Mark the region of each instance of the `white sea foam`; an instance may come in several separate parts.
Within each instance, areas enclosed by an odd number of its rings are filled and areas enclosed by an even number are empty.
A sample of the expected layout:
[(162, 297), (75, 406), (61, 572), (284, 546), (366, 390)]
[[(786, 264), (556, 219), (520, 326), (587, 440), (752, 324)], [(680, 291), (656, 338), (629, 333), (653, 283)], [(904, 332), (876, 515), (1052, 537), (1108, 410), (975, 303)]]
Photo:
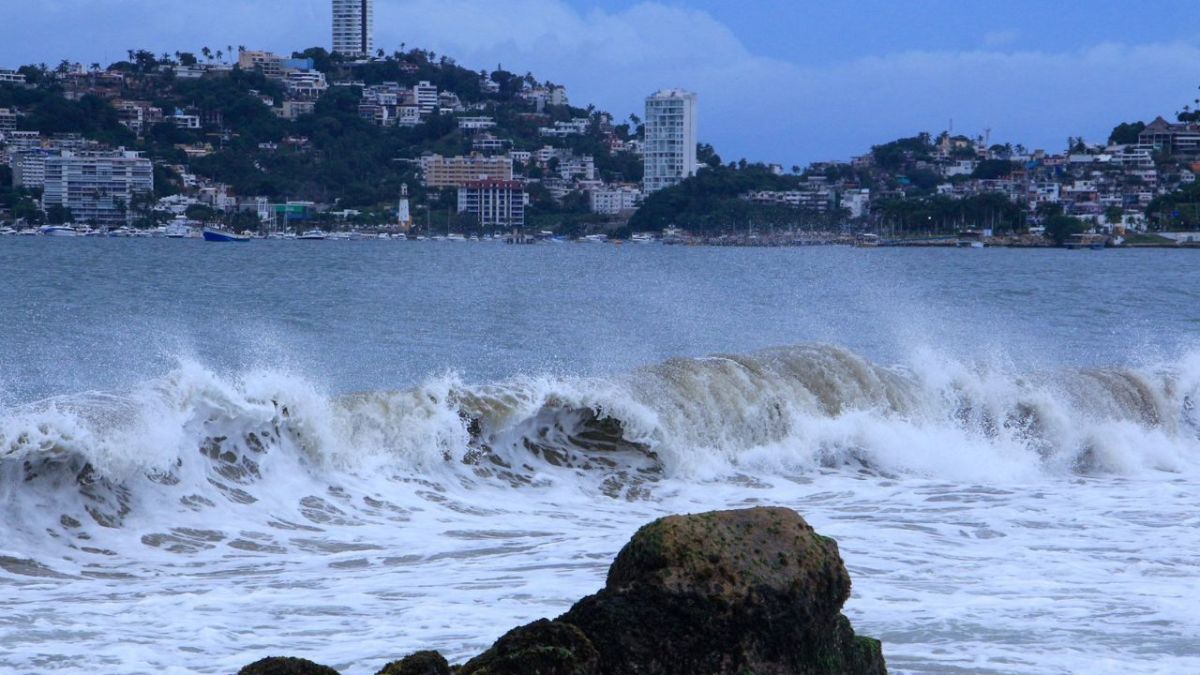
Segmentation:
[(0, 621), (0, 661), (22, 671), (228, 671), (265, 653), (295, 653), (363, 673), (408, 650), (433, 646), (463, 657), (523, 620), (556, 613), (600, 584), (609, 560), (638, 525), (663, 513), (772, 502), (793, 506), (841, 544), (857, 589), (848, 610), (860, 631), (881, 636), (894, 672), (1069, 672), (1087, 659), (1075, 649), (1106, 658), (1097, 669), (1177, 672), (1200, 669), (1200, 655), (1190, 640), (1200, 622), (1187, 600), (1197, 592), (1200, 568), (1188, 553), (1200, 544), (1196, 471), (1200, 448), (1200, 354), (1155, 367), (1022, 373), (924, 355), (903, 366), (878, 366), (842, 348), (812, 345), (734, 356), (681, 359), (610, 378), (530, 376), (472, 385), (449, 373), (405, 390), (332, 396), (302, 378), (263, 369), (224, 378), (191, 361), (130, 391), (64, 397), (0, 411), (0, 585), (14, 601)]

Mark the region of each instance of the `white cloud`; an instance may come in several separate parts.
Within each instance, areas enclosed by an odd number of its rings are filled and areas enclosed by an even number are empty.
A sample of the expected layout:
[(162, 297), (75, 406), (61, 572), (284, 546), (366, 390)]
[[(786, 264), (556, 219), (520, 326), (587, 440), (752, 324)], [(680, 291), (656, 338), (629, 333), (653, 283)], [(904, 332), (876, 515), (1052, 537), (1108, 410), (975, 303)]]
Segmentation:
[[(643, 95), (662, 86), (684, 86), (701, 93), (701, 135), (727, 154), (785, 162), (848, 156), (866, 150), (870, 144), (924, 130), (939, 131), (953, 117), (957, 129), (976, 132), (990, 126), (994, 138), (1056, 149), (1070, 134), (1102, 139), (1116, 122), (1170, 113), (1189, 98), (1200, 78), (1200, 49), (1195, 44), (1099, 45), (1077, 51), (907, 51), (814, 67), (756, 55), (727, 28), (706, 13), (651, 1), (624, 10), (577, 12), (559, 0), (517, 0), (503, 4), (473, 0), (415, 0), (379, 6), (379, 36), (384, 40), (430, 45), (472, 66), (494, 67), (495, 63), (567, 84), (575, 102), (594, 102), (620, 116), (639, 111)], [(1019, 37), (1014, 31), (999, 31), (984, 39), (998, 47)]]
[[(641, 110), (644, 95), (663, 86), (684, 86), (700, 93), (700, 135), (728, 158), (746, 157), (792, 164), (815, 159), (844, 158), (901, 135), (940, 130), (953, 117), (956, 129), (969, 133), (992, 127), (994, 139), (1057, 149), (1070, 134), (1100, 139), (1118, 122), (1169, 114), (1192, 98), (1200, 78), (1200, 42), (1131, 45), (1110, 43), (1069, 51), (1012, 50), (1015, 31), (999, 30), (984, 36), (985, 47), (972, 51), (904, 51), (821, 65), (809, 65), (761, 56), (709, 13), (670, 3), (648, 1), (619, 10), (577, 10), (563, 0), (377, 0), (377, 44), (390, 52), (405, 43), (452, 56), (465, 67), (493, 69), (499, 62), (509, 69), (566, 84), (574, 103), (594, 103), (620, 117)], [(39, 39), (0, 41), (0, 64), (19, 61), (25, 51), (92, 60), (118, 57), (126, 47), (143, 46), (159, 51), (233, 44), (284, 50), (328, 42), (328, 0), (211, 0), (205, 3), (159, 0), (48, 0), (38, 5), (22, 3), (8, 14)], [(57, 25), (105, 25), (105, 31), (90, 34), (85, 29), (51, 30)], [(104, 44), (108, 53), (83, 52)]]
[(1000, 30), (986, 33), (983, 37), (983, 46), (989, 48), (996, 48), (1006, 46), (1016, 41), (1020, 35), (1019, 31), (1011, 30)]

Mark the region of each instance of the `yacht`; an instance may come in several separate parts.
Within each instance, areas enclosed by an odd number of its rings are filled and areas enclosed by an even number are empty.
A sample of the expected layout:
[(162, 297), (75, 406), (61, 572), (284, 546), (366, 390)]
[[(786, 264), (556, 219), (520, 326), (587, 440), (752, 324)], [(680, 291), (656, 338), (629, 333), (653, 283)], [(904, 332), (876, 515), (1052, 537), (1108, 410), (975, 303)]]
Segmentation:
[(188, 238), (192, 236), (192, 229), (186, 220), (177, 220), (168, 224), (163, 231), (163, 235), (167, 238)]
[(327, 239), (327, 234), (323, 231), (319, 229), (314, 229), (303, 232), (296, 238), (300, 240), (323, 240)]
[(69, 237), (79, 236), (74, 228), (64, 225), (47, 225), (39, 228), (38, 233), (44, 236)]

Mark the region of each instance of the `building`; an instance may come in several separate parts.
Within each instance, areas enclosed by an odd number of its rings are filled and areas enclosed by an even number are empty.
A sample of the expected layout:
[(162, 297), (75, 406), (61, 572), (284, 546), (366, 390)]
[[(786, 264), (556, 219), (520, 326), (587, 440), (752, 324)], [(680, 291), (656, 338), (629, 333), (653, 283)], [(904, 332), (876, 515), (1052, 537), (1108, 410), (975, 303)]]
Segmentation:
[(489, 116), (477, 116), (467, 117), (466, 116), (457, 118), (458, 127), (462, 130), (484, 130), (494, 128), (496, 125), (494, 118)]
[(329, 88), (324, 74), (319, 71), (311, 70), (289, 70), (284, 73), (283, 78), (289, 97), (303, 99), (317, 99)]
[(438, 91), (436, 86), (427, 81), (419, 81), (412, 89), (416, 105), (418, 106), (421, 116), (432, 114), (439, 105)]
[(458, 212), (476, 215), (481, 226), (495, 228), (515, 228), (524, 226), (525, 205), (527, 197), (522, 183), (510, 180), (490, 180), (469, 181), (458, 188)]
[(40, 149), (21, 151), (12, 155), (11, 166), (13, 173), (13, 186), (34, 189), (40, 189), (44, 187), (45, 179), (46, 159), (50, 152)]
[(1147, 148), (1158, 148), (1171, 155), (1195, 155), (1200, 153), (1200, 125), (1194, 124), (1177, 124), (1169, 123), (1160, 116), (1150, 123), (1138, 136), (1138, 145)]
[(179, 129), (196, 130), (201, 129), (201, 121), (199, 115), (189, 114), (177, 109), (170, 119)]
[(658, 91), (647, 98), (644, 121), (645, 141), (643, 148), (644, 174), (644, 192), (648, 194), (677, 184), (687, 177), (694, 175), (697, 169), (696, 150), (697, 146), (696, 125), (697, 96), (693, 93), (677, 89)]
[(5, 148), (8, 153), (12, 154), (23, 151), (37, 149), (42, 147), (42, 139), (39, 131), (12, 131), (5, 134)]
[(589, 192), (590, 208), (593, 213), (612, 215), (616, 215), (622, 212), (636, 209), (642, 195), (641, 191), (632, 186), (614, 186), (607, 188), (596, 189)]
[(428, 155), (421, 158), (424, 185), (428, 187), (462, 187), (468, 183), (483, 180), (511, 181), (513, 176), (513, 160), (507, 156), (485, 156), (473, 154), (468, 156), (444, 157), (437, 155)]
[(373, 51), (373, 8), (374, 0), (332, 0), (333, 21), (332, 26), (332, 52), (351, 57), (369, 57)]
[(15, 71), (10, 70), (0, 69), (0, 83), (26, 84), (26, 79), (25, 75)]
[(268, 78), (281, 78), (283, 74), (283, 59), (275, 54), (265, 51), (247, 50), (239, 53), (238, 58), (238, 67), (243, 70), (259, 70)]
[(122, 100), (114, 102), (114, 106), (118, 114), (120, 123), (140, 136), (149, 127), (162, 121), (164, 116), (161, 108), (155, 107), (144, 101), (126, 101)]
[(8, 108), (0, 108), (0, 137), (17, 130), (16, 129), (16, 110)]
[(840, 196), (840, 206), (848, 212), (850, 218), (861, 218), (869, 214), (870, 202), (870, 189), (866, 188), (845, 190)]
[(315, 109), (315, 101), (309, 100), (286, 100), (282, 102), (281, 107), (275, 110), (277, 115), (285, 119), (294, 120), (303, 115), (311, 114)]
[(136, 195), (152, 192), (154, 187), (153, 168), (151, 161), (137, 153), (121, 149), (116, 151), (75, 153), (69, 152), (46, 157), (42, 206), (44, 210), (56, 206), (69, 208), (75, 222), (102, 225), (125, 225), (131, 221), (132, 215), (130, 208)]

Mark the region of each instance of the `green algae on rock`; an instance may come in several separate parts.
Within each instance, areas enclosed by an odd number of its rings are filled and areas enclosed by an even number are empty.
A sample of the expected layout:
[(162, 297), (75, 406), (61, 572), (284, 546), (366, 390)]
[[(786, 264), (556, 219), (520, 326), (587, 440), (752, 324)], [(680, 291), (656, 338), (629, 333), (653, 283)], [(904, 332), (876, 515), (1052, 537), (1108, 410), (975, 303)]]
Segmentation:
[(398, 661), (390, 662), (375, 675), (451, 675), (451, 669), (445, 658), (439, 652), (427, 650), (414, 653)]
[(291, 657), (266, 657), (244, 667), (238, 671), (238, 675), (339, 675), (338, 671), (330, 667), (319, 664), (306, 659)]
[(834, 540), (817, 534), (796, 512), (783, 508), (756, 508), (661, 518), (641, 528), (618, 555), (609, 572), (605, 589), (580, 601), (557, 620), (578, 626), (600, 652), (600, 672), (615, 675), (668, 675), (694, 673), (802, 675), (832, 673), (879, 674), (887, 672), (878, 641), (858, 638), (840, 610), (850, 592), (850, 580)]

